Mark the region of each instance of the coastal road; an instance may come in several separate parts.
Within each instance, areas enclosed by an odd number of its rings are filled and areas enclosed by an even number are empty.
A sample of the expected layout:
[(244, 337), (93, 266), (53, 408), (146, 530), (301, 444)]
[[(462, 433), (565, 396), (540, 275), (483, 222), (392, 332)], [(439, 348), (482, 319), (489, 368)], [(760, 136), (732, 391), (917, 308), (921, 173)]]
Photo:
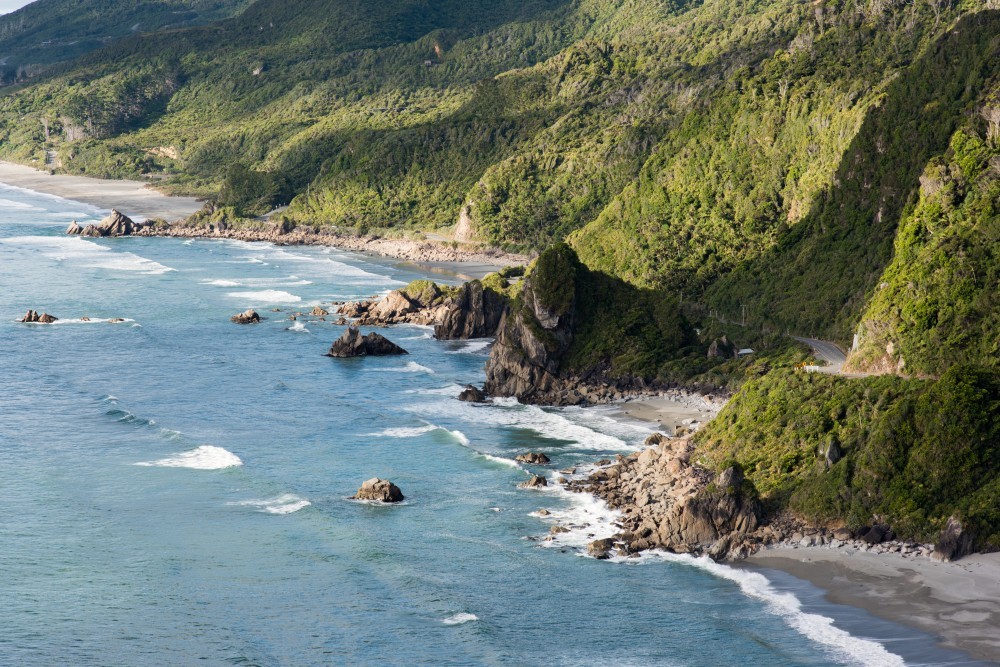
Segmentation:
[(810, 346), (817, 358), (827, 362), (827, 366), (819, 367), (819, 372), (841, 375), (843, 366), (846, 361), (846, 354), (836, 343), (815, 339), (793, 336), (797, 340)]

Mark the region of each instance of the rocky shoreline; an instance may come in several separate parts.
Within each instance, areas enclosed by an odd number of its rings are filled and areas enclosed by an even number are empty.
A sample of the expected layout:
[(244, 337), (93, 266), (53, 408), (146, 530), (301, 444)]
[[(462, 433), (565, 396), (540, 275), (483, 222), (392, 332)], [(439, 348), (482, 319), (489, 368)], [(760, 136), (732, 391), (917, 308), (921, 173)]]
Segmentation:
[(286, 230), (273, 224), (265, 229), (243, 229), (221, 226), (194, 227), (175, 225), (159, 225), (138, 230), (136, 235), (181, 238), (225, 239), (258, 242), (269, 242), (278, 245), (312, 245), (333, 247), (414, 262), (461, 262), (492, 265), (502, 267), (524, 265), (532, 258), (525, 255), (510, 253), (494, 248), (461, 244), (452, 245), (441, 242), (344, 235), (325, 231), (320, 233), (299, 229)]

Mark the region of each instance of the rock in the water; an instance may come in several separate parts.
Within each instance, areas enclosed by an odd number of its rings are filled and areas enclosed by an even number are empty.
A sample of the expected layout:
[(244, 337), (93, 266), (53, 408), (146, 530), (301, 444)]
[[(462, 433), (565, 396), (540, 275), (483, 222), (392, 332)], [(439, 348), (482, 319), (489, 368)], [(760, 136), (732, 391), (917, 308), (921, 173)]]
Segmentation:
[(466, 385), (465, 389), (459, 394), (458, 399), (462, 401), (482, 403), (486, 401), (486, 395), (479, 389), (472, 385)]
[(537, 476), (532, 476), (529, 480), (518, 485), (521, 488), (534, 488), (545, 487), (548, 485), (547, 480), (544, 476), (539, 476), (535, 475)]
[(383, 502), (388, 503), (396, 503), (404, 500), (404, 496), (399, 488), (389, 480), (385, 480), (378, 478), (374, 478), (366, 480), (351, 499)]
[(550, 463), (550, 459), (544, 453), (532, 452), (527, 453), (516, 456), (517, 461), (531, 464), (542, 465)]
[(24, 323), (53, 323), (59, 319), (46, 313), (39, 313), (30, 309), (20, 321)]
[(312, 310), (310, 314), (317, 317), (329, 315), (328, 311), (319, 306), (315, 306)]
[(614, 540), (610, 538), (606, 538), (593, 541), (588, 546), (588, 553), (595, 558), (600, 559), (606, 559), (610, 557), (610, 551), (614, 548), (615, 544)]
[(341, 337), (332, 344), (327, 356), (341, 358), (364, 356), (379, 356), (408, 354), (408, 352), (379, 334), (372, 332), (365, 336), (361, 335), (358, 328), (350, 326)]
[(97, 225), (88, 225), (82, 229), (75, 220), (67, 229), (65, 234), (97, 237), (116, 237), (132, 235), (143, 227), (113, 208), (111, 214), (105, 218)]
[(230, 318), (232, 322), (240, 324), (259, 323), (261, 319), (258, 313), (252, 309), (248, 309), (248, 310), (235, 315)]
[(971, 535), (963, 529), (961, 522), (952, 515), (948, 520), (946, 527), (939, 535), (932, 557), (937, 560), (948, 561), (957, 560), (972, 552), (973, 546), (973, 540)]

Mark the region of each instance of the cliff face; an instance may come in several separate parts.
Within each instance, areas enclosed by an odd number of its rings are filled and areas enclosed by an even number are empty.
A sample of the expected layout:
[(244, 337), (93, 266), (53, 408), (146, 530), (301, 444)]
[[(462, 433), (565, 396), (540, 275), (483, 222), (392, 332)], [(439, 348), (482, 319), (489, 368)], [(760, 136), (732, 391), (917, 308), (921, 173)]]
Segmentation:
[(522, 292), (501, 325), (497, 339), (486, 366), (485, 392), (498, 396), (514, 397), (524, 402), (564, 405), (581, 403), (583, 395), (562, 377), (563, 362), (573, 340), (577, 274), (581, 269), (574, 253), (565, 246), (559, 246), (542, 255), (531, 273), (525, 280)]
[(507, 310), (507, 298), (491, 289), (486, 289), (480, 280), (474, 280), (464, 284), (445, 311), (434, 328), (435, 339), (444, 340), (495, 337)]

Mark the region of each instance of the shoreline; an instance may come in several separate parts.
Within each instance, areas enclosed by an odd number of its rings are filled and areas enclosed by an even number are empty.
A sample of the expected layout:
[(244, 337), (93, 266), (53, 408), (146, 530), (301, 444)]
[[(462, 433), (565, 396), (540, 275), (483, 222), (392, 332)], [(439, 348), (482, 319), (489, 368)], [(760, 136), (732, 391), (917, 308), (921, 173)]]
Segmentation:
[(736, 566), (753, 570), (775, 569), (804, 580), (823, 590), (826, 601), (862, 609), (877, 617), (915, 628), (939, 638), (942, 646), (962, 651), (980, 660), (1000, 663), (1000, 553), (971, 555), (954, 562), (940, 562), (927, 558), (906, 558), (898, 554), (873, 554), (846, 548), (837, 549), (820, 547), (798, 548), (783, 546), (759, 551)]
[(53, 175), (32, 167), (10, 162), (0, 161), (0, 184), (79, 202), (105, 210), (115, 208), (131, 218), (144, 219), (160, 218), (173, 221), (186, 218), (202, 208), (203, 202), (192, 197), (183, 197), (166, 195), (151, 188), (148, 183), (141, 181), (103, 179), (61, 174)]
[[(966, 653), (974, 659), (1000, 664), (1000, 553), (970, 555), (953, 562), (938, 561), (926, 556), (871, 552), (857, 549), (853, 544), (804, 547), (781, 543), (762, 548), (745, 559), (728, 564), (733, 567), (755, 571), (779, 571), (815, 586), (827, 602), (863, 610), (875, 617), (916, 629), (933, 637), (942, 647)], [(667, 396), (623, 402), (612, 416), (621, 420), (639, 420), (657, 428), (669, 427), (670, 419), (699, 408)]]
[(223, 239), (250, 242), (265, 242), (287, 246), (322, 246), (357, 252), (371, 256), (395, 259), (434, 273), (445, 273), (468, 279), (480, 279), (486, 275), (506, 267), (525, 264), (531, 260), (529, 256), (505, 252), (494, 248), (447, 246), (439, 242), (348, 236), (331, 233), (317, 233), (295, 229), (283, 234), (275, 227), (266, 230), (236, 229), (219, 230), (202, 227), (181, 227), (176, 225), (165, 228), (144, 230), (138, 235), (171, 238)]

